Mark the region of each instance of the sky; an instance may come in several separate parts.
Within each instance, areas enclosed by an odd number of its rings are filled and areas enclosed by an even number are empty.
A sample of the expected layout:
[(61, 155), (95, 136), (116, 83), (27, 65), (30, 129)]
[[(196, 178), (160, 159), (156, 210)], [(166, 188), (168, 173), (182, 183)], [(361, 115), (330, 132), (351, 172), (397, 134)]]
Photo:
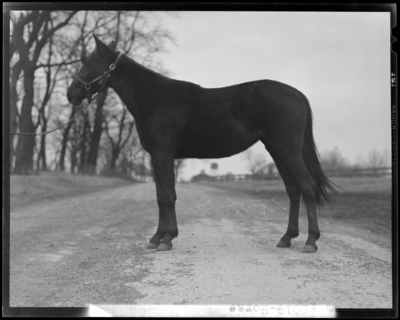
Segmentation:
[[(314, 119), (314, 136), (318, 150), (322, 153), (338, 148), (343, 156), (353, 163), (361, 159), (367, 160), (368, 153), (375, 149), (380, 152), (391, 151), (390, 110), (390, 14), (374, 12), (194, 12), (177, 12), (178, 17), (171, 15), (162, 15), (162, 23), (175, 37), (177, 45), (168, 47), (168, 53), (164, 55), (163, 62), (171, 78), (193, 82), (207, 88), (222, 87), (255, 80), (268, 79), (279, 81), (292, 86), (304, 93), (310, 102)], [(180, 177), (188, 180), (202, 170), (211, 174), (211, 163), (218, 162), (218, 174), (232, 173), (236, 174), (249, 173), (248, 164), (240, 154), (227, 158), (206, 161), (195, 159), (188, 159)], [(266, 155), (268, 163), (272, 160), (262, 143), (258, 142), (252, 148), (256, 154)]]

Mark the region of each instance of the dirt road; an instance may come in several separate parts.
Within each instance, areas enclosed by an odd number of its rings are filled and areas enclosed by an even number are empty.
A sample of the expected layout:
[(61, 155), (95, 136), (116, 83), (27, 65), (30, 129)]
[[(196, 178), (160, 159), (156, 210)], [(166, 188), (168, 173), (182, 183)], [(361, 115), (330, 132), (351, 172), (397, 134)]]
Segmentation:
[(307, 221), (304, 211), (300, 215), (300, 235), (288, 250), (274, 247), (286, 229), (288, 203), (279, 203), (273, 199), (256, 199), (238, 192), (221, 190), (205, 185), (177, 184), (178, 201), (177, 206), (179, 234), (171, 251), (161, 252), (144, 248), (156, 228), (158, 216), (154, 184), (139, 184), (62, 199), (11, 208), (10, 306), (84, 306), (88, 304), (220, 304), (235, 305), (276, 304), (318, 304), (333, 305), (337, 308), (392, 308), (391, 249), (379, 244), (375, 236), (359, 229), (335, 223), (328, 219), (320, 219), (321, 238), (318, 242), (319, 250), (314, 254), (301, 253), (307, 235)]

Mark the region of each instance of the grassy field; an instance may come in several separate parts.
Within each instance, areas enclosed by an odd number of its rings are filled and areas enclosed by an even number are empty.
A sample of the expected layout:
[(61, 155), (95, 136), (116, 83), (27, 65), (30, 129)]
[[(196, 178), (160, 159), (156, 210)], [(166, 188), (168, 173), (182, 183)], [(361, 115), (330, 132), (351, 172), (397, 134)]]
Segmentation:
[[(333, 183), (342, 188), (339, 194), (333, 196), (332, 203), (321, 208), (319, 216), (339, 220), (348, 224), (363, 228), (377, 235), (387, 237), (391, 235), (392, 221), (392, 180), (387, 177), (365, 177), (343, 178), (336, 177), (331, 179)], [(220, 188), (239, 191), (246, 193), (258, 198), (273, 199), (282, 203), (287, 203), (287, 209), (289, 202), (283, 182), (280, 180), (258, 181), (228, 182), (211, 182), (207, 184)]]
[(10, 180), (10, 199), (11, 209), (13, 206), (26, 205), (45, 200), (49, 200), (64, 197), (68, 197), (82, 194), (83, 193), (98, 191), (104, 189), (133, 184), (130, 182), (117, 178), (108, 178), (100, 176), (92, 176), (74, 175), (63, 172), (52, 172), (41, 172), (37, 175), (22, 176), (20, 175), (11, 175)]

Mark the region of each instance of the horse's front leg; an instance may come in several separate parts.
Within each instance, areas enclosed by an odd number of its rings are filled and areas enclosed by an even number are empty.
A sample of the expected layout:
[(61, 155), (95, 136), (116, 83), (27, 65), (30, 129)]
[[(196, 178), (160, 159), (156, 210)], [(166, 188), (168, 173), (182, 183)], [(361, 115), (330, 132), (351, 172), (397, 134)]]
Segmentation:
[(154, 154), (152, 157), (152, 162), (156, 185), (157, 200), (159, 208), (159, 224), (156, 232), (150, 240), (150, 242), (147, 247), (149, 249), (157, 248), (158, 251), (170, 250), (172, 246), (172, 239), (178, 236), (178, 231), (175, 208), (176, 195), (175, 188), (174, 165), (174, 161), (173, 157), (162, 154)]

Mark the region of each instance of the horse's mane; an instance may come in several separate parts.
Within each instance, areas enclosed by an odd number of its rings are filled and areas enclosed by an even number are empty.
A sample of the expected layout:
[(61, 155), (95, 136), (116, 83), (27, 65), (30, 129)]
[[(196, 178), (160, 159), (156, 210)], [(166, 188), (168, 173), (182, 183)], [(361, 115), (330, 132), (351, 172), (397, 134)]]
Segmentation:
[(164, 78), (167, 79), (171, 80), (171, 79), (151, 69), (140, 64), (133, 59), (128, 56), (129, 55), (124, 54), (124, 55), (130, 63), (144, 70), (152, 73), (159, 76)]

